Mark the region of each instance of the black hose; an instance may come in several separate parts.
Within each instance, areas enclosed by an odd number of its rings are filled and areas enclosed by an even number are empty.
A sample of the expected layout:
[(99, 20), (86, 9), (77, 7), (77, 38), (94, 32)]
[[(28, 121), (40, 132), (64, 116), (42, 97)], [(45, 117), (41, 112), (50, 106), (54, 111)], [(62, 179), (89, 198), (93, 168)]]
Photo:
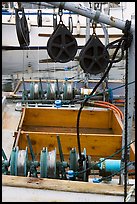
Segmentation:
[(95, 86), (89, 96), (89, 97), (86, 98), (82, 104), (81, 102), (81, 106), (78, 112), (77, 119), (76, 128), (77, 126), (77, 137), (78, 147), (80, 162), (82, 162), (81, 159), (82, 161), (81, 148), (80, 139), (79, 130), (80, 116), (83, 108), (86, 103), (90, 97), (90, 96), (94, 95), (93, 94), (102, 82), (106, 77), (112, 66), (114, 60), (120, 47), (122, 42), (124, 39), (124, 34), (119, 40), (118, 46), (116, 48), (114, 53), (112, 57), (112, 59), (107, 69), (104, 73), (104, 74), (100, 80)]

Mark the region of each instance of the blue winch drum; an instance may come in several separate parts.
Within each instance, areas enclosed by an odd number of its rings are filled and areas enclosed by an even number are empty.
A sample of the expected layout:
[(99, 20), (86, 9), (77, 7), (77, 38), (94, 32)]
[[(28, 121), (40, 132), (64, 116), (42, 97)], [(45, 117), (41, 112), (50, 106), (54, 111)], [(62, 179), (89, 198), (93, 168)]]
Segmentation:
[[(106, 172), (116, 172), (120, 171), (121, 165), (121, 160), (117, 160), (107, 159), (105, 161), (101, 162), (100, 167), (101, 171), (103, 169), (105, 169)], [(99, 160), (104, 160), (102, 158)]]

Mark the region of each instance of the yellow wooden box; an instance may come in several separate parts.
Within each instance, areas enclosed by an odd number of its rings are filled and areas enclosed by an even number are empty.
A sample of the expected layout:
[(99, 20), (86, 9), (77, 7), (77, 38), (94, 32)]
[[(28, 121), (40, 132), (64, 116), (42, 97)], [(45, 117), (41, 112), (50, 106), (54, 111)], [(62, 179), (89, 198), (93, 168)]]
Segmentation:
[[(37, 160), (39, 160), (41, 151), (43, 147), (47, 147), (49, 151), (56, 149), (57, 153), (57, 157), (59, 158), (59, 154), (57, 140), (57, 136), (59, 134), (63, 153), (66, 160), (69, 158), (70, 150), (75, 147), (78, 153), (77, 134), (76, 125), (77, 121), (78, 109), (74, 108), (67, 108), (41, 107), (27, 107), (23, 109), (22, 116), (16, 137), (16, 145), (19, 146), (19, 149), (26, 149), (26, 146), (28, 146), (26, 134), (29, 134), (33, 149)], [(98, 108), (84, 108), (81, 113), (80, 122), (80, 134), (81, 152), (86, 147), (86, 154), (91, 156), (92, 160), (96, 161), (100, 158), (104, 158), (112, 154), (121, 149), (122, 145), (122, 134), (123, 126), (122, 122), (115, 112), (111, 110)], [(121, 153), (114, 155), (113, 159), (121, 159)], [(134, 161), (134, 152), (130, 150), (130, 159)]]

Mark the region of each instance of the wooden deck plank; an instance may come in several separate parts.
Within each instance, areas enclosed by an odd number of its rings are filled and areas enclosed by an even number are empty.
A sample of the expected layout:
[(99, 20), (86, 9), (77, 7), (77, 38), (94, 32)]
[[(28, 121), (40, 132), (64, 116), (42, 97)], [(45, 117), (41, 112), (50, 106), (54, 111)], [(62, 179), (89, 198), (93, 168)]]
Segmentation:
[[(65, 180), (52, 179), (44, 178), (38, 178), (22, 177), (18, 176), (2, 175), (2, 185), (5, 186), (22, 187), (36, 189), (55, 190), (60, 191), (71, 192), (88, 193), (92, 193), (108, 195), (124, 195), (124, 186), (120, 185), (103, 183), (97, 183), (99, 184), (88, 182), (75, 181)], [(130, 187), (131, 186), (128, 186), (128, 190)]]

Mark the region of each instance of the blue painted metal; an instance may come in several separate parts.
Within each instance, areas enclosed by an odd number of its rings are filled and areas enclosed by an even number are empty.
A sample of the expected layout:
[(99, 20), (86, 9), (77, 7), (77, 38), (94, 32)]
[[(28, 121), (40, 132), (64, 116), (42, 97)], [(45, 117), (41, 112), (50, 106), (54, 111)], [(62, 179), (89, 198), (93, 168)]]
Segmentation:
[(73, 170), (68, 170), (67, 175), (68, 173), (68, 178), (69, 180), (73, 180), (75, 176), (75, 174)]
[(100, 183), (101, 181), (101, 179), (99, 178), (93, 178), (93, 183)]
[(63, 105), (62, 104), (61, 100), (55, 100), (55, 105), (58, 109), (59, 108)]
[(114, 173), (120, 171), (121, 165), (121, 160), (117, 160), (107, 159), (104, 161), (103, 160), (105, 159), (103, 158), (102, 158), (99, 160), (104, 162), (101, 162), (99, 165), (100, 170), (106, 170), (104, 171)]

